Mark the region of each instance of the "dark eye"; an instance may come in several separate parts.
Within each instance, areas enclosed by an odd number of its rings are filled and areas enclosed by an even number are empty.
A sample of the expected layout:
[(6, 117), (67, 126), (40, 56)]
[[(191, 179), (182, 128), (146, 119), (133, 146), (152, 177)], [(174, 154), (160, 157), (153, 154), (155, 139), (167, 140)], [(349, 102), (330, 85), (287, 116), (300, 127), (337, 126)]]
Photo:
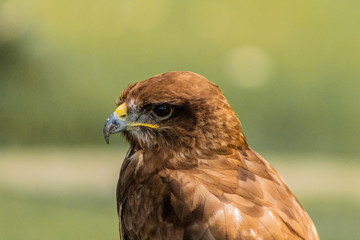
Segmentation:
[(154, 112), (157, 116), (162, 117), (166, 117), (171, 115), (169, 114), (171, 114), (173, 110), (171, 106), (167, 104), (161, 104), (154, 106), (152, 110), (152, 112)]

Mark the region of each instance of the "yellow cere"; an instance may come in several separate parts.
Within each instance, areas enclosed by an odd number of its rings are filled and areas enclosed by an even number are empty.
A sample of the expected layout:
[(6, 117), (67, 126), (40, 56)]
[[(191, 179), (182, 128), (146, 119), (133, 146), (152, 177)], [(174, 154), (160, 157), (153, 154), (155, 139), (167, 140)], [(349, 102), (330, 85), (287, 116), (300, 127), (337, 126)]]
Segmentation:
[(119, 119), (124, 121), (125, 119), (126, 121), (127, 115), (127, 110), (126, 103), (122, 103), (124, 104), (119, 105), (116, 109), (115, 111)]

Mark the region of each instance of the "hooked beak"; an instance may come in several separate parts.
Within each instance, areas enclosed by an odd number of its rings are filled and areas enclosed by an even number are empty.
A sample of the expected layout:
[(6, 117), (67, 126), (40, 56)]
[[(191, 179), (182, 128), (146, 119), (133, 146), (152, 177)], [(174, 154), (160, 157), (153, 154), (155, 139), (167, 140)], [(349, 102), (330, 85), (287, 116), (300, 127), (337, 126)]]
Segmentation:
[(104, 137), (106, 142), (109, 144), (109, 138), (110, 134), (112, 134), (125, 131), (126, 130), (128, 126), (126, 122), (127, 116), (127, 110), (125, 102), (116, 109), (114, 113), (110, 115), (105, 124), (103, 130)]

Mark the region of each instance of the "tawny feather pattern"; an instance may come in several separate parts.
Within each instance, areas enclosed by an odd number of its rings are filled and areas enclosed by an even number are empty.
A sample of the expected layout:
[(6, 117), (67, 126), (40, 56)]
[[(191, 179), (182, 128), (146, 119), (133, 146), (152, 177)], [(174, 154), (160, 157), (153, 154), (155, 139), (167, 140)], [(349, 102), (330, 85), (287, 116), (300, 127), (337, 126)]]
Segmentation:
[[(104, 127), (104, 132), (106, 139), (111, 133), (122, 132), (130, 143), (130, 148), (122, 165), (117, 190), (117, 203), (120, 222), (119, 226), (121, 239), (256, 239), (302, 239), (311, 240), (319, 238), (311, 219), (290, 190), (282, 178), (268, 162), (248, 146), (246, 139), (242, 131), (240, 122), (218, 86), (197, 74), (189, 72), (168, 72), (129, 86), (122, 93), (117, 101), (118, 105), (125, 104), (128, 116), (125, 122), (110, 117)], [(156, 124), (159, 128), (149, 128), (144, 124)], [(124, 124), (136, 126), (125, 130)]]

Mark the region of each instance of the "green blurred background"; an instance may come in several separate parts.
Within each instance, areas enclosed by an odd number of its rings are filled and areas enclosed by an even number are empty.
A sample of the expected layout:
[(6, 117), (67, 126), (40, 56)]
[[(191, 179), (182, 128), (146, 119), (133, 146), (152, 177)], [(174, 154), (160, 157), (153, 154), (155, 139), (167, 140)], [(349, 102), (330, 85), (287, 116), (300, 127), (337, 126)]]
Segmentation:
[(119, 136), (114, 136), (110, 145), (106, 146), (102, 133), (103, 124), (115, 106), (115, 99), (128, 84), (148, 78), (156, 74), (173, 70), (186, 70), (200, 73), (221, 87), (242, 122), (244, 131), (251, 146), (263, 155), (278, 169), (314, 220), (322, 239), (360, 239), (360, 207), (360, 106), (360, 2), (356, 1), (235, 1), (122, 0), (84, 1), (0, 0), (0, 239), (117, 239), (117, 218), (115, 208), (115, 190), (118, 173), (127, 145)]

